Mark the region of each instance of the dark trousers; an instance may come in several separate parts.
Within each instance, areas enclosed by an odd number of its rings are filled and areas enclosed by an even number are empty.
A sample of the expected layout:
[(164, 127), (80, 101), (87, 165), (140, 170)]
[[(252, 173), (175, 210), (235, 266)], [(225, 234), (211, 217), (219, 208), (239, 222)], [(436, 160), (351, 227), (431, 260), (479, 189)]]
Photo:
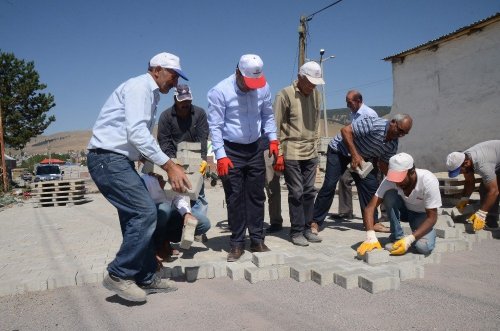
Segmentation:
[(318, 158), (308, 160), (289, 160), (285, 159), (285, 165), (284, 176), (288, 191), (288, 197), (290, 221), (291, 225), (290, 235), (293, 236), (303, 232), (306, 229), (310, 228), (310, 224), (313, 216), (314, 201), (316, 192), (314, 185)]
[[(328, 214), (330, 208), (333, 201), (337, 184), (340, 178), (347, 168), (348, 165), (351, 161), (351, 157), (335, 152), (328, 146), (327, 155), (327, 163), (324, 181), (322, 186), (317, 195), (314, 205), (314, 209), (313, 220), (321, 225)], [(378, 187), (378, 183), (377, 174), (378, 170), (376, 167), (362, 180), (357, 173), (352, 173), (352, 176), (355, 182), (357, 188), (361, 211), (363, 213), (365, 208), (375, 193)], [(378, 213), (376, 209), (373, 216), (376, 222), (378, 219)]]
[[(488, 214), (486, 218), (486, 224), (491, 227), (495, 227), (498, 225), (499, 217), (499, 209), (500, 195), (498, 195), (492, 207), (488, 210)], [(485, 186), (483, 182), (482, 181), (479, 188), (480, 198), (480, 202), (482, 203), (487, 193), (486, 187)], [(500, 187), (500, 173), (496, 173), (497, 177), (496, 178), (499, 189)]]
[(249, 144), (241, 144), (224, 141), (224, 147), (227, 157), (233, 162), (234, 168), (229, 168), (229, 174), (221, 178), (225, 194), (228, 213), (228, 223), (232, 233), (230, 239), (231, 247), (244, 247), (246, 227), (248, 229), (250, 238), (253, 244), (263, 243), (264, 239), (263, 225), (264, 223), (264, 211), (265, 195), (264, 191), (265, 171), (265, 164), (262, 151), (259, 147), (259, 141)]

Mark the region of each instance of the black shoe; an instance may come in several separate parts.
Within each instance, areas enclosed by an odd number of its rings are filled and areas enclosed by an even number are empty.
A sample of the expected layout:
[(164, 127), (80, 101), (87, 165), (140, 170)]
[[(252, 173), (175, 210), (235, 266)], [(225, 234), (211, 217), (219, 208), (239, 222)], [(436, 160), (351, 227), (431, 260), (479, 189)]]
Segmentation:
[(252, 244), (250, 247), (251, 252), (267, 252), (271, 250), (263, 243), (258, 243), (256, 244)]
[(351, 212), (349, 213), (344, 213), (332, 214), (331, 218), (332, 217), (334, 219), (352, 219), (353, 217), (353, 213)]
[(281, 226), (283, 225), (275, 223), (273, 224), (272, 224), (266, 229), (266, 233), (273, 233), (281, 231), (283, 227)]
[(244, 250), (240, 247), (231, 247), (231, 248), (227, 256), (227, 262), (234, 262), (238, 260), (244, 253)]

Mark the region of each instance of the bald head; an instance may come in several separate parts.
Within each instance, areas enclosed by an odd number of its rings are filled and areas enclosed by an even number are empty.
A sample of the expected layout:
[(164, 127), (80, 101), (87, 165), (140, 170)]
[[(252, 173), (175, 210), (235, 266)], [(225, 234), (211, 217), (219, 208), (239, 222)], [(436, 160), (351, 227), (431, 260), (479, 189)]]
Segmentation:
[(346, 96), (346, 103), (348, 108), (354, 113), (358, 111), (361, 107), (363, 101), (361, 93), (355, 90), (349, 90)]

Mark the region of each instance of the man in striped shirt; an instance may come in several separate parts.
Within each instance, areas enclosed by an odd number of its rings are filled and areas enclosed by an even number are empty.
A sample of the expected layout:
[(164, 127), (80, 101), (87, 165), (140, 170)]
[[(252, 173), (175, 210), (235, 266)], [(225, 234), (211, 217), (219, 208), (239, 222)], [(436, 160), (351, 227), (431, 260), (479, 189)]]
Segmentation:
[[(321, 226), (327, 216), (333, 200), (337, 183), (349, 164), (354, 169), (361, 167), (363, 160), (378, 158), (378, 168), (385, 174), (387, 173), (389, 158), (396, 154), (398, 146), (398, 139), (408, 134), (412, 126), (412, 118), (405, 114), (397, 114), (390, 121), (382, 118), (364, 117), (341, 129), (340, 133), (330, 142), (327, 152), (327, 163), (324, 182), (316, 198), (314, 206), (313, 222)], [(365, 178), (361, 178), (357, 173), (352, 173), (357, 189), (362, 213), (378, 188), (377, 167), (375, 167)], [(378, 219), (377, 211), (375, 211), (374, 220)]]

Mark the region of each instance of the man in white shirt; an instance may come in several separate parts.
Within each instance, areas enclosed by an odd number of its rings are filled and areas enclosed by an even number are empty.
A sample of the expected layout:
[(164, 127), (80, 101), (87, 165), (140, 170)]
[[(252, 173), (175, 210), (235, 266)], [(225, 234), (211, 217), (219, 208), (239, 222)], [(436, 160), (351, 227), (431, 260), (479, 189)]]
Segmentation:
[[(404, 255), (413, 244), (418, 253), (429, 255), (435, 247), (436, 234), (433, 228), (437, 220), (437, 210), (441, 205), (441, 198), (438, 179), (428, 170), (415, 168), (413, 159), (409, 154), (399, 153), (390, 158), (387, 176), (380, 185), (376, 193), (365, 209), (363, 217), (368, 238), (358, 248), (358, 254), (363, 255), (368, 251), (381, 247), (373, 230), (374, 219), (373, 212), (380, 204), (384, 203), (390, 223), (391, 234), (390, 239), (396, 242), (385, 245), (392, 255)], [(399, 221), (409, 222), (413, 234), (405, 236)]]
[(178, 194), (169, 199), (164, 189), (166, 182), (161, 175), (153, 173), (143, 174), (142, 177), (151, 196), (157, 207), (157, 224), (154, 236), (155, 247), (158, 261), (167, 260), (171, 257), (173, 250), (169, 243), (174, 242), (180, 242), (181, 249), (189, 249), (194, 240), (194, 236), (205, 234), (209, 230), (211, 225), (209, 220), (202, 211), (196, 211), (191, 209), (189, 197)]
[(100, 112), (93, 129), (93, 134), (88, 145), (87, 163), (90, 175), (105, 198), (117, 208), (123, 237), (123, 241), (115, 258), (108, 266), (108, 274), (103, 281), (104, 287), (114, 292), (125, 300), (140, 302), (146, 301), (146, 294), (153, 292), (168, 292), (176, 289), (172, 282), (162, 279), (155, 274), (157, 266), (152, 238), (156, 225), (157, 213), (155, 204), (135, 168), (134, 161), (147, 159), (161, 166), (167, 173), (173, 189), (178, 192), (184, 192), (186, 188), (190, 189), (191, 185), (182, 167), (178, 166), (163, 153), (151, 133), (155, 120), (156, 112), (161, 93), (167, 94), (171, 88), (177, 85), (178, 77), (186, 78), (180, 67), (180, 60), (176, 55), (161, 52), (150, 59), (147, 73), (130, 79), (120, 85), (109, 97)]

